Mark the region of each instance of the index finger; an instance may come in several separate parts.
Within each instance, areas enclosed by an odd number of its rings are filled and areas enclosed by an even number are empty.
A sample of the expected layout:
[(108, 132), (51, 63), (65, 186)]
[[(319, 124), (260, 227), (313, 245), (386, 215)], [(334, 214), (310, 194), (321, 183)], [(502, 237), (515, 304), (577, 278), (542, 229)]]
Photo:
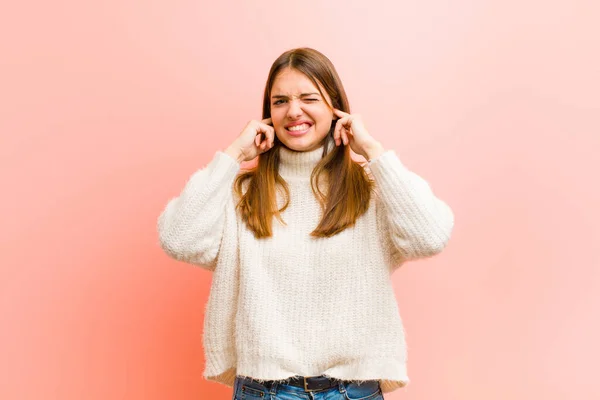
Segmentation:
[(271, 118), (268, 118), (261, 120), (261, 124), (262, 123), (268, 126), (268, 129), (264, 130), (263, 131), (265, 135), (265, 137), (268, 141), (271, 146), (273, 145), (274, 141), (274, 130)]
[(334, 113), (341, 117), (347, 116), (351, 115), (350, 114), (335, 108), (334, 109)]

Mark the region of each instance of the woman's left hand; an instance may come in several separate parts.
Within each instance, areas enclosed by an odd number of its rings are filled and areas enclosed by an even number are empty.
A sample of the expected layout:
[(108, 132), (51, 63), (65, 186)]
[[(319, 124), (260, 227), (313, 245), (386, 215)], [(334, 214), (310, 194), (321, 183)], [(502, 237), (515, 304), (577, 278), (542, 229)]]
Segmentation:
[(346, 145), (350, 145), (351, 150), (369, 160), (376, 157), (383, 152), (383, 146), (370, 135), (365, 127), (360, 114), (350, 114), (334, 108), (334, 114), (339, 117), (334, 130), (333, 137), (338, 147), (342, 142)]

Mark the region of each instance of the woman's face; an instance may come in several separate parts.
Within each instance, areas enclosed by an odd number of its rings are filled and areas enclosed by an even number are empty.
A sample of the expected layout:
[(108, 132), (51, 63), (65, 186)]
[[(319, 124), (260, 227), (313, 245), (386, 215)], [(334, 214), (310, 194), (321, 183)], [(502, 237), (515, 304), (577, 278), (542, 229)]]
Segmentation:
[[(296, 151), (307, 151), (316, 149), (329, 131), (334, 117), (333, 111), (321, 96), (311, 80), (302, 73), (294, 69), (285, 68), (278, 75), (274, 81), (271, 91), (270, 105), (271, 109), (271, 118), (275, 132), (279, 140), (287, 147)], [(322, 87), (321, 89), (330, 105), (331, 99)], [(296, 128), (289, 130), (295, 124)]]

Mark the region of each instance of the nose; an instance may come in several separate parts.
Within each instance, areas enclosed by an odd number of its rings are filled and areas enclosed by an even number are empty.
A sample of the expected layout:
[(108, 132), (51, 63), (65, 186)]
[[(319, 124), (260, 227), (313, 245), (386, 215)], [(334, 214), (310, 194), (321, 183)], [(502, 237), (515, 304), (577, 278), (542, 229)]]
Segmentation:
[(301, 106), (301, 101), (297, 99), (293, 99), (289, 101), (289, 106), (287, 114), (289, 119), (296, 119), (300, 116), (301, 116), (303, 112)]

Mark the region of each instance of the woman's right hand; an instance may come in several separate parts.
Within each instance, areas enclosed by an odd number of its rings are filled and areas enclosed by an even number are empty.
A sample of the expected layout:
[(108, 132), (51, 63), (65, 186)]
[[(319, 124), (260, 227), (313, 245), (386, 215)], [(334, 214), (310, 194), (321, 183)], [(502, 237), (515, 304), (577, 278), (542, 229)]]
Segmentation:
[(224, 152), (240, 162), (245, 161), (249, 161), (255, 158), (260, 154), (269, 150), (273, 147), (275, 136), (271, 118), (268, 118), (261, 121), (255, 120), (250, 120), (239, 136)]

